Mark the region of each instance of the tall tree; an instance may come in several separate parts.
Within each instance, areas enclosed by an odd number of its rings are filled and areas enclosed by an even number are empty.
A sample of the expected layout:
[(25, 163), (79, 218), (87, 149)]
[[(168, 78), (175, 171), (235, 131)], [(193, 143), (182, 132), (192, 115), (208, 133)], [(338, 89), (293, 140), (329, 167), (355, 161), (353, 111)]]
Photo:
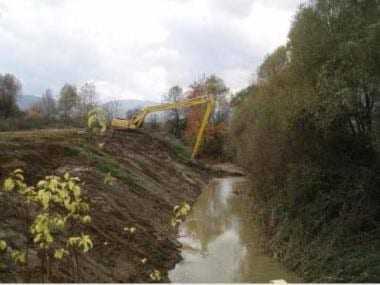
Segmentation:
[[(178, 109), (174, 109), (167, 112), (167, 119), (169, 123), (170, 125), (171, 123), (171, 131), (177, 138), (181, 137), (180, 121), (183, 111)], [(164, 100), (165, 102), (174, 103), (183, 99), (183, 91), (181, 87), (177, 86), (174, 86), (169, 89), (168, 94), (164, 96)]]
[(214, 125), (224, 122), (228, 121), (229, 111), (229, 105), (227, 101), (226, 96), (229, 90), (222, 79), (214, 75), (212, 75), (205, 79), (204, 85), (205, 85), (204, 89), (206, 90), (206, 94), (210, 94), (214, 96), (216, 103), (214, 113), (213, 119), (214, 117)]
[(56, 102), (53, 96), (52, 90), (51, 89), (47, 89), (42, 95), (42, 97), (40, 103), (39, 102), (42, 115), (44, 117), (49, 120), (55, 117), (57, 109), (56, 106)]
[[(190, 86), (192, 90), (188, 98), (194, 98), (202, 96), (211, 95), (214, 97), (215, 103), (215, 107), (213, 115), (211, 124), (215, 126), (221, 123), (227, 123), (229, 115), (229, 104), (227, 101), (226, 96), (229, 90), (222, 79), (214, 75), (204, 78), (199, 81), (195, 82)], [(186, 134), (187, 138), (194, 138), (203, 115), (204, 108), (202, 106), (193, 108), (187, 111), (187, 118)]]
[(73, 115), (73, 113), (79, 102), (79, 96), (78, 96), (76, 87), (67, 83), (61, 88), (60, 95), (58, 105), (60, 111), (61, 111), (64, 121), (68, 121)]
[(16, 114), (19, 110), (17, 104), (17, 99), (19, 95), (20, 97), (21, 91), (21, 87), (22, 89), (21, 83), (14, 75), (10, 74), (6, 74), (4, 75), (0, 74), (0, 117), (4, 118), (8, 118)]
[(298, 15), (289, 35), (289, 51), (291, 55), (292, 68), (303, 82), (315, 87), (319, 99), (318, 106), (321, 112), (338, 114), (327, 124), (323, 122), (324, 126), (343, 128), (348, 128), (352, 135), (362, 134), (369, 137), (372, 129), (371, 115), (374, 104), (374, 99), (379, 96), (380, 92), (379, 80), (380, 72), (379, 62), (380, 58), (379, 46), (380, 38), (380, 15), (379, 1), (375, 0), (358, 1), (354, 0), (318, 0), (313, 6), (302, 9)]
[(116, 98), (112, 100), (111, 100), (104, 105), (104, 109), (106, 113), (107, 119), (108, 120), (110, 121), (115, 118), (119, 116), (120, 116), (121, 110), (122, 110), (121, 101)]
[(80, 116), (85, 117), (91, 109), (92, 109), (97, 105), (98, 97), (95, 84), (92, 82), (85, 82), (80, 88), (78, 94), (79, 98), (79, 102)]
[[(305, 282), (372, 282), (379, 279), (380, 274), (376, 267), (380, 258), (372, 252), (379, 252), (378, 240), (380, 209), (378, 201), (374, 198), (379, 196), (379, 157), (373, 146), (372, 123), (371, 115), (375, 99), (380, 96), (380, 48), (380, 2), (376, 0), (316, 0), (312, 5), (302, 7), (297, 14), (290, 31), (288, 44), (269, 56), (261, 67), (257, 84), (239, 104), (234, 114), (233, 135), (237, 145), (238, 161), (245, 166), (253, 181), (252, 194), (255, 204), (262, 212), (257, 211), (257, 218), (264, 228), (265, 238), (270, 240), (269, 248), (281, 253), (281, 258), (302, 273)], [(360, 265), (353, 271), (352, 264)], [(327, 244), (331, 245), (328, 250), (323, 250)]]
[[(192, 89), (188, 97), (191, 98), (196, 98), (201, 96), (212, 95), (216, 103), (213, 114), (205, 133), (205, 141), (203, 149), (203, 152), (208, 154), (210, 156), (217, 157), (221, 157), (224, 151), (223, 148), (226, 136), (226, 125), (228, 124), (229, 110), (230, 109), (226, 97), (228, 90), (223, 80), (215, 75), (212, 75), (194, 83), (190, 86)], [(203, 118), (205, 106), (196, 106), (187, 110), (187, 120), (185, 132), (185, 137), (188, 142), (193, 142), (198, 132), (200, 124)]]

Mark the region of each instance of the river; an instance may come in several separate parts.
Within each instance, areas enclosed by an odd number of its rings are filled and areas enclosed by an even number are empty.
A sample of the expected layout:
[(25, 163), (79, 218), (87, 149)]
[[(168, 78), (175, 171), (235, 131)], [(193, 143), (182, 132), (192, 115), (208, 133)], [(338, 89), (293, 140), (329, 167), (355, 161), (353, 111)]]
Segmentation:
[(181, 254), (183, 258), (169, 274), (170, 281), (178, 283), (217, 282), (247, 282), (264, 283), (276, 280), (283, 280), (287, 282), (297, 282), (301, 281), (293, 273), (289, 272), (274, 259), (264, 254), (258, 242), (258, 233), (249, 210), (250, 202), (246, 193), (250, 183), (244, 178), (238, 177), (213, 179), (194, 204), (191, 213), (180, 227), (179, 232), (179, 240), (182, 245), (182, 250)]

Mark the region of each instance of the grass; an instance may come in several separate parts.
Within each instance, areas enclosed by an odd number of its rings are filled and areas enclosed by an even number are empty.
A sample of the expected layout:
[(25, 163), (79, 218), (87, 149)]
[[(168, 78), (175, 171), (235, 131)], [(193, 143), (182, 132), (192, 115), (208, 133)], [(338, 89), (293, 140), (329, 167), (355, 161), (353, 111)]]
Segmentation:
[(76, 153), (78, 152), (92, 162), (95, 163), (95, 166), (98, 171), (104, 174), (110, 173), (112, 176), (121, 180), (137, 190), (138, 189), (143, 190), (143, 188), (135, 182), (131, 174), (127, 171), (126, 167), (123, 166), (116, 160), (106, 152), (87, 144), (81, 144), (81, 147), (71, 149), (72, 153)]
[(185, 161), (189, 161), (191, 158), (191, 154), (187, 148), (181, 143), (171, 143), (171, 146), (176, 156), (181, 159)]
[(71, 129), (46, 129), (26, 131), (18, 131), (4, 132), (0, 132), (0, 140), (5, 141), (37, 141), (46, 140), (53, 141), (62, 140), (66, 140), (69, 138), (76, 138), (80, 135), (81, 129), (69, 128)]
[[(114, 177), (124, 182), (130, 186), (132, 191), (140, 190), (144, 190), (149, 181), (139, 179), (137, 174), (132, 172), (133, 167), (130, 168), (119, 161), (106, 151), (100, 148), (95, 144), (90, 142), (84, 132), (80, 129), (57, 129), (39, 130), (27, 131), (5, 132), (0, 132), (0, 143), (8, 145), (14, 143), (18, 145), (19, 143), (23, 145), (31, 143), (38, 143), (43, 145), (52, 143), (59, 144), (63, 151), (62, 156), (68, 158), (73, 158), (77, 160), (85, 159), (101, 173), (106, 174), (110, 173)], [(177, 142), (167, 142), (169, 148), (172, 150), (173, 154), (181, 160), (190, 161), (190, 155), (188, 151), (184, 146)], [(150, 173), (152, 180), (156, 181), (154, 173)], [(136, 161), (144, 169), (146, 166)]]
[(126, 167), (124, 167), (108, 153), (93, 145), (87, 142), (86, 137), (81, 134), (84, 130), (71, 128), (72, 129), (58, 129), (38, 130), (26, 131), (4, 132), (0, 132), (0, 142), (3, 141), (4, 143), (13, 142), (41, 142), (48, 141), (49, 143), (54, 142), (59, 142), (64, 144), (63, 151), (64, 156), (69, 157), (78, 157), (82, 156), (91, 162), (95, 164), (96, 169), (100, 172), (106, 174), (110, 173), (114, 177), (119, 179), (136, 189), (144, 189), (136, 183), (131, 174), (127, 171)]

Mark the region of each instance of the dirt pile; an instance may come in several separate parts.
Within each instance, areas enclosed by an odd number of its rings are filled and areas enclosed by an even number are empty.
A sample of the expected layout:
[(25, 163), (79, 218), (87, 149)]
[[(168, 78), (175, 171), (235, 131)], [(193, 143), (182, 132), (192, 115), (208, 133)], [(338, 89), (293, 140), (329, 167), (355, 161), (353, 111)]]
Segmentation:
[[(187, 160), (183, 150), (142, 132), (117, 132), (109, 133), (99, 141), (91, 142), (75, 130), (64, 131), (52, 130), (51, 131), (16, 133), (0, 133), (0, 181), (14, 168), (24, 168), (28, 184), (35, 183), (46, 175), (56, 174), (61, 175), (67, 171), (81, 179), (84, 183), (83, 189), (90, 202), (92, 221), (86, 232), (90, 233), (95, 246), (80, 262), (81, 282), (150, 282), (149, 273), (155, 268), (163, 273), (165, 282), (167, 270), (173, 267), (179, 258), (178, 245), (175, 240), (175, 232), (170, 223), (173, 207), (184, 201), (193, 202), (208, 179), (208, 173), (195, 167)], [(0, 191), (0, 206), (3, 210), (0, 215), (0, 237), (9, 241), (10, 245), (16, 247), (24, 242), (26, 237), (21, 235), (23, 220), (17, 214), (18, 202), (14, 200), (4, 193)], [(31, 258), (28, 280), (23, 279), (25, 275), (12, 273), (11, 267), (0, 272), (0, 281), (32, 281), (37, 282), (41, 281), (41, 271), (39, 258)], [(67, 261), (53, 266), (52, 282), (73, 282), (71, 264)], [(109, 172), (115, 179), (112, 186), (104, 183), (104, 178)], [(124, 228), (133, 226), (137, 229), (134, 235), (128, 235)], [(142, 258), (148, 258), (146, 265), (141, 262)]]

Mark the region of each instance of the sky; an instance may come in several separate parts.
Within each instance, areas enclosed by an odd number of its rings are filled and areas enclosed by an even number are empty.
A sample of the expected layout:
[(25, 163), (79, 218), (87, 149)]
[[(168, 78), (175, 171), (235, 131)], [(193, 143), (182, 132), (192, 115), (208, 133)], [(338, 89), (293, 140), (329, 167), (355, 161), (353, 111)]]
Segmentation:
[(161, 97), (171, 86), (178, 85), (185, 88), (204, 75), (214, 74), (222, 78), (232, 91), (236, 91), (247, 86), (254, 77), (258, 67), (265, 57), (277, 47), (286, 43), (288, 33), (294, 16), (302, 0), (90, 0), (41, 0), (37, 1), (13, 0), (0, 0), (0, 73), (12, 73), (21, 80), (24, 94), (41, 95), (45, 89), (50, 88), (56, 95), (66, 82), (80, 86), (88, 80), (95, 83), (101, 101), (117, 99), (137, 99), (159, 101)]

